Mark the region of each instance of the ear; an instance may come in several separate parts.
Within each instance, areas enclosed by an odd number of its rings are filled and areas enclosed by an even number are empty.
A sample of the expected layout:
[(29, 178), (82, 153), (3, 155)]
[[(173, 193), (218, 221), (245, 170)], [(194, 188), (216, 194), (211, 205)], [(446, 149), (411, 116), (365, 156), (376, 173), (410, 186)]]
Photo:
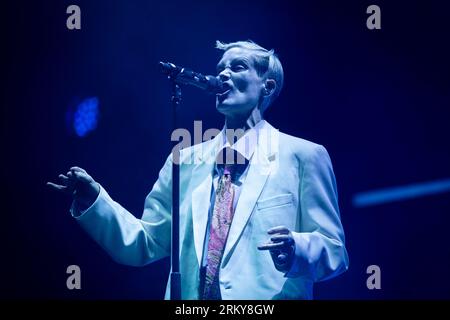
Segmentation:
[(276, 87), (276, 81), (273, 79), (266, 79), (264, 84), (264, 88), (263, 92), (265, 96), (269, 96), (270, 95), (275, 91)]

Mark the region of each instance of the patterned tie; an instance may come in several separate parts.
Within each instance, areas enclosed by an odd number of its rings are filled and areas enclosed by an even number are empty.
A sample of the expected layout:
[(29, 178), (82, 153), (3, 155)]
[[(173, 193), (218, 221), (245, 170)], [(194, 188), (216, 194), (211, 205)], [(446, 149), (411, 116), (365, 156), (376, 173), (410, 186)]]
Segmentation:
[(219, 283), (219, 269), (228, 233), (233, 217), (233, 207), (234, 189), (231, 180), (231, 166), (225, 165), (224, 171), (217, 188), (213, 213), (211, 222), (207, 256), (207, 262), (205, 278), (203, 299), (210, 300), (220, 300), (221, 298)]

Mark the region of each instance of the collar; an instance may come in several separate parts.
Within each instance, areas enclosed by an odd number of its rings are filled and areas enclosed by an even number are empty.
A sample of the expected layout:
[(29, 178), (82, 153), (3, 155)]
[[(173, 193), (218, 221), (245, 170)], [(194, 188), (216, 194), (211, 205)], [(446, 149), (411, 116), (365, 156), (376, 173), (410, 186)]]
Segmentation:
[[(230, 148), (241, 154), (249, 162), (255, 150), (258, 140), (260, 130), (266, 126), (266, 120), (261, 120), (252, 127), (246, 131), (243, 129), (227, 129), (225, 125), (220, 134), (221, 145), (219, 146), (217, 154), (225, 148)], [(227, 133), (229, 137), (237, 138), (237, 141), (231, 145), (227, 138)]]

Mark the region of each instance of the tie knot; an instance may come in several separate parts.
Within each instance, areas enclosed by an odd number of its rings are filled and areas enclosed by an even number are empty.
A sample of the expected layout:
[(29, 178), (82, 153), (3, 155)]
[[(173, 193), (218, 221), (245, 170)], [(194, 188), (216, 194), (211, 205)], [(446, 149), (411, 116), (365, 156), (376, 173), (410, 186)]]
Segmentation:
[(221, 150), (218, 154), (216, 160), (217, 170), (220, 175), (229, 175), (232, 181), (236, 181), (239, 177), (244, 171), (247, 166), (248, 161), (242, 154), (231, 148), (227, 147)]
[(234, 165), (224, 165), (224, 169), (223, 174), (226, 175), (232, 175), (234, 171)]
[(235, 150), (229, 147), (226, 147), (219, 151), (216, 158), (216, 162), (218, 165), (222, 165), (231, 167), (235, 165), (244, 165), (248, 162), (247, 161), (243, 155)]

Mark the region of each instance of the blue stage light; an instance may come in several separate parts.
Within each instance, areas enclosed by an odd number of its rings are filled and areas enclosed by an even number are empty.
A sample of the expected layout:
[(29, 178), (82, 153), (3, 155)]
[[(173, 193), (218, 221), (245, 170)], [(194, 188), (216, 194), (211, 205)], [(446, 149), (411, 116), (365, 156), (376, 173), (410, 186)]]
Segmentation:
[(363, 207), (398, 201), (410, 199), (429, 195), (438, 194), (450, 191), (450, 179), (443, 179), (440, 180), (422, 183), (414, 184), (371, 191), (359, 193), (353, 197), (353, 205), (356, 207)]
[(85, 137), (88, 133), (94, 130), (97, 126), (99, 115), (99, 101), (97, 97), (91, 97), (83, 100), (77, 107), (73, 115), (73, 128), (77, 136), (81, 137)]

